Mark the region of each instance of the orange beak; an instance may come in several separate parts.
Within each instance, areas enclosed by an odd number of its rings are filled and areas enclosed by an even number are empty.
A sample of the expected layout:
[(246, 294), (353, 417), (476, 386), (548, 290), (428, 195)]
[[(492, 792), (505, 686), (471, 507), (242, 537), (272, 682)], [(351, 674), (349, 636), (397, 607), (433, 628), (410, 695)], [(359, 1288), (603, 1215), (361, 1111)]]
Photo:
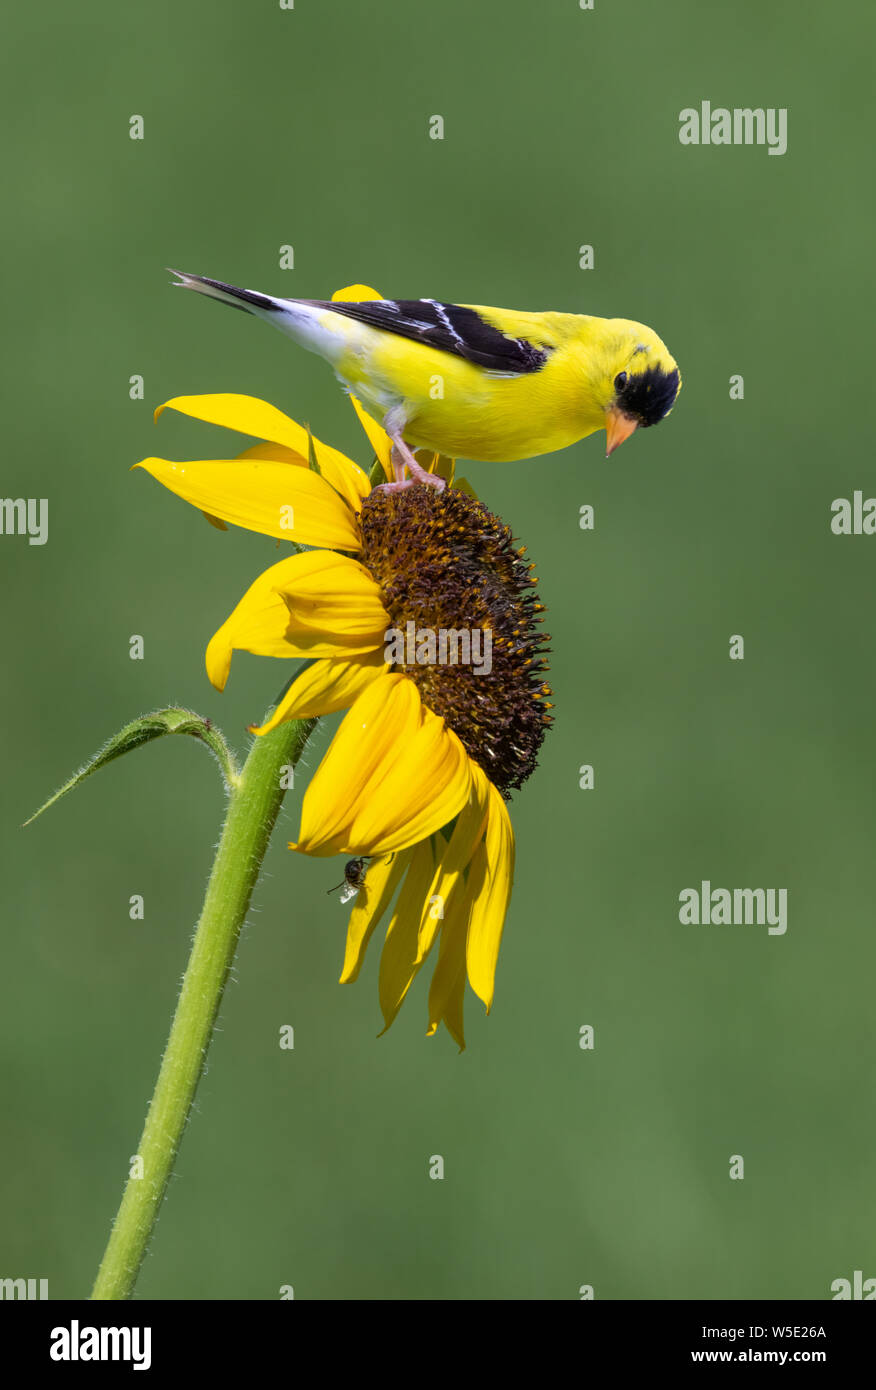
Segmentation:
[(606, 425), (607, 443), (606, 458), (610, 457), (617, 447), (630, 437), (637, 427), (638, 421), (624, 414), (618, 407), (613, 405), (606, 410)]

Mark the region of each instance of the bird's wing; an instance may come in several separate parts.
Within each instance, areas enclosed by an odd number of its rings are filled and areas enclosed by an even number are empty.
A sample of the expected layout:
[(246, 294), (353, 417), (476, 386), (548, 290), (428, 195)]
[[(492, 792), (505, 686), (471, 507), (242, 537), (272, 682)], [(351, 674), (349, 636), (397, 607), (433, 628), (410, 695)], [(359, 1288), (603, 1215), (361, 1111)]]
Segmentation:
[(364, 301), (304, 301), (319, 308), (332, 311), (367, 325), (455, 355), (488, 371), (505, 375), (518, 375), (538, 371), (547, 361), (550, 348), (504, 331), (490, 322), (478, 308), (423, 299), (410, 301), (378, 300)]

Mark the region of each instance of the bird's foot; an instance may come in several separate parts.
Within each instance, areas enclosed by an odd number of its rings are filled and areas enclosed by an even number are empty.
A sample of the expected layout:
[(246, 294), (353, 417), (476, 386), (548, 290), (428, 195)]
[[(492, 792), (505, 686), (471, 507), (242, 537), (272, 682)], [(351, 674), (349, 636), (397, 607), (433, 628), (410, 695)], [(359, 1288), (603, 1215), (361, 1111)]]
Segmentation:
[[(401, 438), (394, 438), (391, 458), (396, 481), (377, 485), (374, 490), (393, 492), (405, 490), (417, 483), (423, 484), (436, 488), (440, 493), (446, 486), (446, 480), (436, 474), (430, 473), (420, 465), (411, 451)], [(406, 466), (411, 477), (405, 478), (404, 473)]]
[(417, 480), (412, 478), (379, 484), (372, 489), (372, 492), (384, 491), (388, 493), (392, 493), (404, 491), (417, 484)]
[(421, 484), (427, 485), (440, 492), (446, 488), (446, 481), (437, 475), (431, 474), (424, 471), (422, 478), (408, 478), (376, 485), (371, 492), (384, 491), (388, 493), (400, 492)]

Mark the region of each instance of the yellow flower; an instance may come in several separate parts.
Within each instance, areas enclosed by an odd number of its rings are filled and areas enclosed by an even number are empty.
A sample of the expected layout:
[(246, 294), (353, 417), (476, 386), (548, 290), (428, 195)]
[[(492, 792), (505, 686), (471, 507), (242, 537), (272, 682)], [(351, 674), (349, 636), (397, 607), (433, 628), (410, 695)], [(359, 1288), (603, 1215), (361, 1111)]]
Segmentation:
[[(351, 914), (341, 981), (356, 979), (373, 930), (390, 913), (380, 964), (379, 995), (386, 1028), (392, 1023), (414, 978), (438, 939), (428, 1004), (430, 1036), (442, 1020), (462, 1049), (464, 978), (490, 1011), (501, 935), (513, 882), (514, 839), (504, 798), (530, 774), (549, 718), (539, 613), (531, 572), (501, 522), (458, 485), (439, 490), (419, 484), (395, 493), (372, 488), (365, 471), (265, 402), (239, 394), (174, 398), (163, 407), (264, 440), (233, 459), (179, 462), (149, 457), (140, 466), (223, 528), (228, 522), (310, 548), (287, 556), (259, 576), (208, 645), (208, 676), (219, 690), (226, 683), (234, 650), (309, 660), (259, 734), (284, 721), (348, 710), (304, 796), (299, 838), (290, 848), (315, 856), (342, 854), (370, 859)], [(492, 666), (417, 660), (408, 643), (432, 631), (489, 632)], [(354, 401), (372, 446), (389, 477), (390, 440)], [(387, 661), (389, 631), (401, 633), (401, 648)], [(452, 465), (433, 457), (431, 466), (453, 479)]]

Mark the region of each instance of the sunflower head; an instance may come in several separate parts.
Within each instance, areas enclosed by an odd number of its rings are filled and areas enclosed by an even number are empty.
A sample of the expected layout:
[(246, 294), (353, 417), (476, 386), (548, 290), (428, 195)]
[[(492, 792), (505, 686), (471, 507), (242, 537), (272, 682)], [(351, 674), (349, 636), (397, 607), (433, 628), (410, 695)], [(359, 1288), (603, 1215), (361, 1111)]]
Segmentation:
[[(297, 543), (295, 551), (257, 578), (207, 646), (207, 671), (217, 688), (225, 686), (234, 650), (307, 661), (257, 735), (264, 735), (286, 720), (347, 711), (303, 798), (299, 836), (290, 848), (315, 856), (343, 855), (356, 861), (349, 926), (342, 980), (356, 979), (369, 939), (384, 916), (389, 918), (380, 967), (379, 999), (388, 1028), (417, 973), (434, 948), (437, 956), (429, 994), (429, 1034), (442, 1022), (464, 1047), (462, 1008), (465, 978), (489, 1009), (502, 930), (513, 883), (514, 842), (505, 801), (532, 772), (550, 718), (542, 615), (532, 572), (506, 526), (455, 479), (451, 461), (433, 458), (430, 466), (452, 484), (442, 491), (419, 483), (397, 493), (371, 487), (366, 471), (262, 401), (227, 395), (179, 398), (167, 404), (190, 415), (262, 438), (236, 458), (179, 463), (151, 457), (140, 466), (224, 528), (229, 522)], [(389, 472), (390, 440), (354, 401), (380, 463)]]
[[(525, 563), (522, 549), (515, 548), (511, 532), (484, 504), (452, 486), (441, 492), (419, 484), (399, 493), (373, 492), (363, 504), (360, 520), (363, 539), (362, 560), (377, 581), (394, 629), (408, 635), (413, 624), (413, 644), (405, 640), (393, 665), (415, 683), (425, 704), (441, 717), (504, 796), (522, 785), (533, 770), (550, 716), (548, 712), (544, 639), (540, 629), (543, 609), (533, 588), (532, 566)], [(472, 662), (472, 646), (477, 647), (482, 660)], [(443, 653), (440, 634), (446, 634)]]

